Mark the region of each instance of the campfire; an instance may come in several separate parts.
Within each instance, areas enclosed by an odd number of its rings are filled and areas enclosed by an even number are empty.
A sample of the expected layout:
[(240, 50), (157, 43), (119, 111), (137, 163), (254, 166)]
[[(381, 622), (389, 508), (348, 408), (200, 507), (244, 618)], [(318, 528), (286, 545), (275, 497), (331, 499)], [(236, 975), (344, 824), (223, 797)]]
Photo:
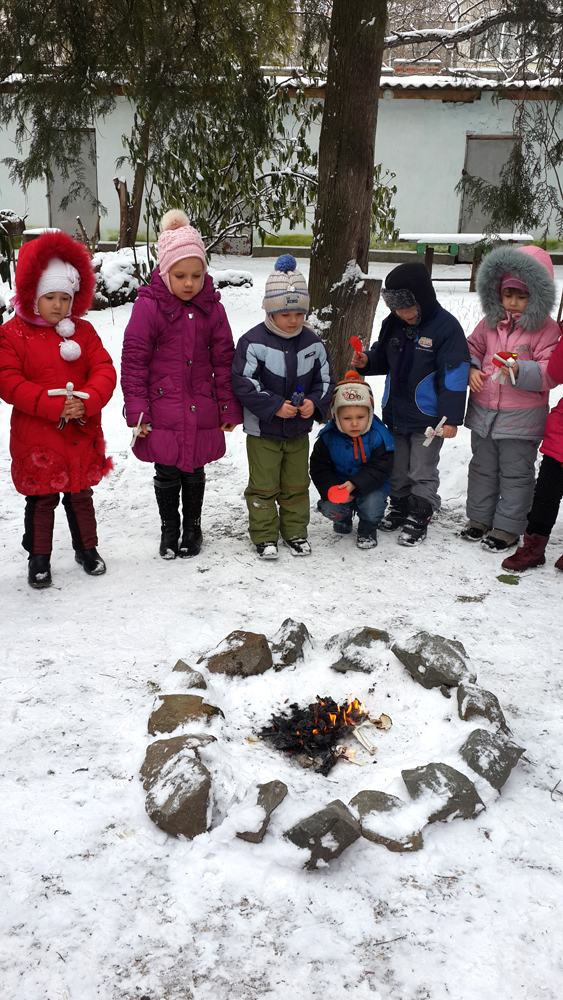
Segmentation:
[[(375, 746), (360, 727), (371, 722), (368, 712), (356, 698), (340, 706), (331, 697), (317, 697), (316, 702), (304, 708), (299, 707), (296, 703), (289, 705), (289, 712), (272, 716), (271, 725), (262, 729), (259, 735), (264, 739), (268, 739), (275, 748), (289, 755), (299, 754), (315, 762), (315, 771), (326, 776), (339, 758), (349, 759), (353, 751), (348, 751), (341, 743), (347, 734), (353, 733), (370, 753), (375, 753)], [(392, 722), (386, 715), (373, 723), (377, 728), (388, 729)]]

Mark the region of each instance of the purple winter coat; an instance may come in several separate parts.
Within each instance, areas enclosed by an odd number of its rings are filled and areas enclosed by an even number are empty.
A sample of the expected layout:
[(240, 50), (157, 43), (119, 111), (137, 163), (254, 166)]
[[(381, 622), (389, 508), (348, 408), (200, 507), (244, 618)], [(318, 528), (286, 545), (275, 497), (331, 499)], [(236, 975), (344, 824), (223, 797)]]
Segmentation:
[(231, 374), (234, 346), (231, 331), (219, 293), (215, 291), (211, 277), (206, 274), (201, 291), (186, 303), (167, 290), (156, 268), (152, 275), (150, 286), (141, 288), (124, 335), (121, 383), (124, 395), (127, 425), (136, 425), (142, 411), (142, 422), (151, 424), (153, 429), (145, 439), (137, 439), (133, 451), (140, 460), (175, 466), (187, 472), (223, 457), (225, 451), (225, 439), (220, 424), (242, 422), (241, 408), (232, 391)]

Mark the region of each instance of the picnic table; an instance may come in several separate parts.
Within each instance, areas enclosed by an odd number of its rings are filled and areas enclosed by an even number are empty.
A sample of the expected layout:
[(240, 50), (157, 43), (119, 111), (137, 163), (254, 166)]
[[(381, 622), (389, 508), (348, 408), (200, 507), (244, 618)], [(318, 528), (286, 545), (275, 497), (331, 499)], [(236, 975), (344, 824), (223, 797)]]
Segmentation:
[[(435, 245), (447, 245), (449, 253), (457, 258), (461, 245), (474, 247), (478, 245), (485, 247), (494, 243), (532, 243), (534, 238), (530, 234), (504, 233), (494, 235), (481, 233), (401, 233), (397, 242), (416, 243), (417, 254), (424, 255), (424, 261), (431, 276)], [(471, 277), (457, 278), (439, 278), (433, 280), (444, 281), (470, 281), (470, 291), (475, 291), (475, 279), (477, 270), (481, 260), (482, 254), (474, 253), (471, 273)]]

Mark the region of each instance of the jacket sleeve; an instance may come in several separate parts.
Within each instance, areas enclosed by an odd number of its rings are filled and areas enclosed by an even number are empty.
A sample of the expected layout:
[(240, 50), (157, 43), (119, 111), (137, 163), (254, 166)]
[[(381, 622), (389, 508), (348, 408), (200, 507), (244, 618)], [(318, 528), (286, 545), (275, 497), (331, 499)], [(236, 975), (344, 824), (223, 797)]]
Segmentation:
[(549, 362), (559, 340), (560, 332), (558, 325), (553, 320), (549, 320), (545, 330), (542, 330), (536, 344), (532, 346), (533, 359), (518, 361), (518, 374), (516, 378), (515, 388), (523, 391), (540, 392), (552, 388), (554, 384), (551, 379), (548, 372)]
[(142, 412), (144, 423), (151, 423), (151, 417), (148, 391), (149, 379), (149, 369), (152, 358), (154, 346), (152, 334), (155, 322), (156, 303), (149, 299), (143, 298), (136, 301), (128, 324), (124, 333), (121, 367), (121, 382), (125, 403), (126, 422), (130, 426), (136, 425)]
[(451, 316), (450, 328), (445, 334), (436, 351), (436, 391), (438, 399), (438, 420), (445, 416), (447, 425), (461, 425), (464, 419), (466, 404), (467, 388), (470, 365), (470, 352), (467, 340), (460, 324)]
[(285, 401), (285, 398), (266, 389), (261, 381), (262, 364), (258, 356), (258, 350), (260, 346), (243, 336), (239, 341), (235, 350), (232, 371), (232, 384), (234, 393), (239, 402), (264, 422), (271, 422), (278, 411)]
[(563, 337), (558, 343), (548, 362), (547, 369), (547, 376), (551, 388), (563, 382)]
[(65, 402), (64, 398), (57, 396), (49, 396), (46, 388), (27, 379), (24, 374), (24, 360), (17, 348), (25, 342), (20, 338), (12, 337), (10, 332), (6, 329), (0, 335), (0, 397), (6, 402), (27, 415), (34, 416), (57, 423), (60, 419)]
[(382, 486), (391, 475), (394, 459), (394, 451), (386, 449), (385, 444), (381, 443), (377, 448), (373, 450), (367, 463), (363, 464), (358, 472), (350, 476), (350, 481), (354, 483), (356, 489), (355, 493), (362, 498)]
[(86, 418), (99, 412), (108, 403), (112, 396), (117, 382), (116, 372), (110, 356), (92, 325), (88, 323), (86, 332), (88, 336), (88, 342), (87, 346), (89, 359), (89, 365), (86, 382), (82, 390), (89, 393), (89, 399), (84, 400)]
[(306, 398), (310, 399), (315, 405), (314, 419), (320, 422), (324, 421), (332, 398), (335, 386), (335, 380), (330, 355), (320, 338), (316, 345), (317, 353), (313, 370), (311, 384), (306, 394)]
[(329, 450), (322, 436), (316, 439), (310, 458), (310, 472), (311, 478), (321, 497), (325, 501), (328, 497), (328, 490), (335, 485), (339, 485), (342, 481), (331, 458)]
[(224, 307), (219, 303), (215, 312), (216, 321), (212, 333), (210, 358), (213, 370), (219, 410), (220, 423), (238, 424), (242, 422), (242, 412), (241, 407), (233, 392), (232, 377), (232, 366), (235, 350), (230, 325)]
[(487, 344), (487, 331), (489, 328), (484, 318), (477, 326), (471, 335), (467, 339), (467, 343), (470, 353), (470, 365), (480, 370), (482, 369), (482, 363), (485, 356)]

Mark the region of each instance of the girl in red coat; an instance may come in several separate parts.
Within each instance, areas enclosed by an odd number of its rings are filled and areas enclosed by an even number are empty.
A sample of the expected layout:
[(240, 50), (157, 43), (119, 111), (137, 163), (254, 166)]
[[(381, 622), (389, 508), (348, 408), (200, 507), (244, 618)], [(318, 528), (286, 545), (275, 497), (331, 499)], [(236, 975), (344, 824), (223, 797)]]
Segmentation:
[(36, 589), (51, 586), (50, 559), (55, 510), (62, 492), (76, 560), (89, 575), (101, 575), (107, 569), (96, 548), (98, 543), (92, 489), (112, 467), (111, 459), (106, 459), (100, 413), (111, 397), (117, 381), (112, 361), (91, 324), (80, 318), (90, 306), (96, 280), (87, 250), (62, 232), (50, 232), (21, 247), (16, 272), (15, 317), (0, 328), (0, 397), (13, 406), (10, 443), (13, 482), (18, 492), (26, 497), (23, 546), (29, 554), (29, 584)]
[[(563, 398), (547, 417), (543, 442), (540, 450), (544, 457), (540, 469), (522, 546), (513, 555), (502, 562), (503, 568), (520, 571), (545, 564), (545, 549), (552, 530), (556, 522), (563, 493)], [(560, 340), (548, 363), (547, 372), (553, 384), (563, 383), (563, 340)], [(563, 572), (563, 555), (554, 563), (557, 569)]]
[[(154, 487), (161, 520), (160, 556), (166, 559), (197, 556), (202, 544), (201, 515), (205, 486), (205, 465), (225, 455), (225, 431), (230, 431), (243, 420), (241, 408), (233, 393), (231, 375), (234, 345), (227, 317), (207, 270), (205, 247), (198, 231), (191, 227), (183, 211), (171, 210), (162, 218), (162, 232), (158, 241), (158, 266), (152, 274), (150, 286), (141, 288), (124, 335), (121, 374), (127, 423), (140, 428), (133, 451), (141, 461), (155, 463)], [(182, 500), (182, 534), (180, 539), (180, 495)]]

